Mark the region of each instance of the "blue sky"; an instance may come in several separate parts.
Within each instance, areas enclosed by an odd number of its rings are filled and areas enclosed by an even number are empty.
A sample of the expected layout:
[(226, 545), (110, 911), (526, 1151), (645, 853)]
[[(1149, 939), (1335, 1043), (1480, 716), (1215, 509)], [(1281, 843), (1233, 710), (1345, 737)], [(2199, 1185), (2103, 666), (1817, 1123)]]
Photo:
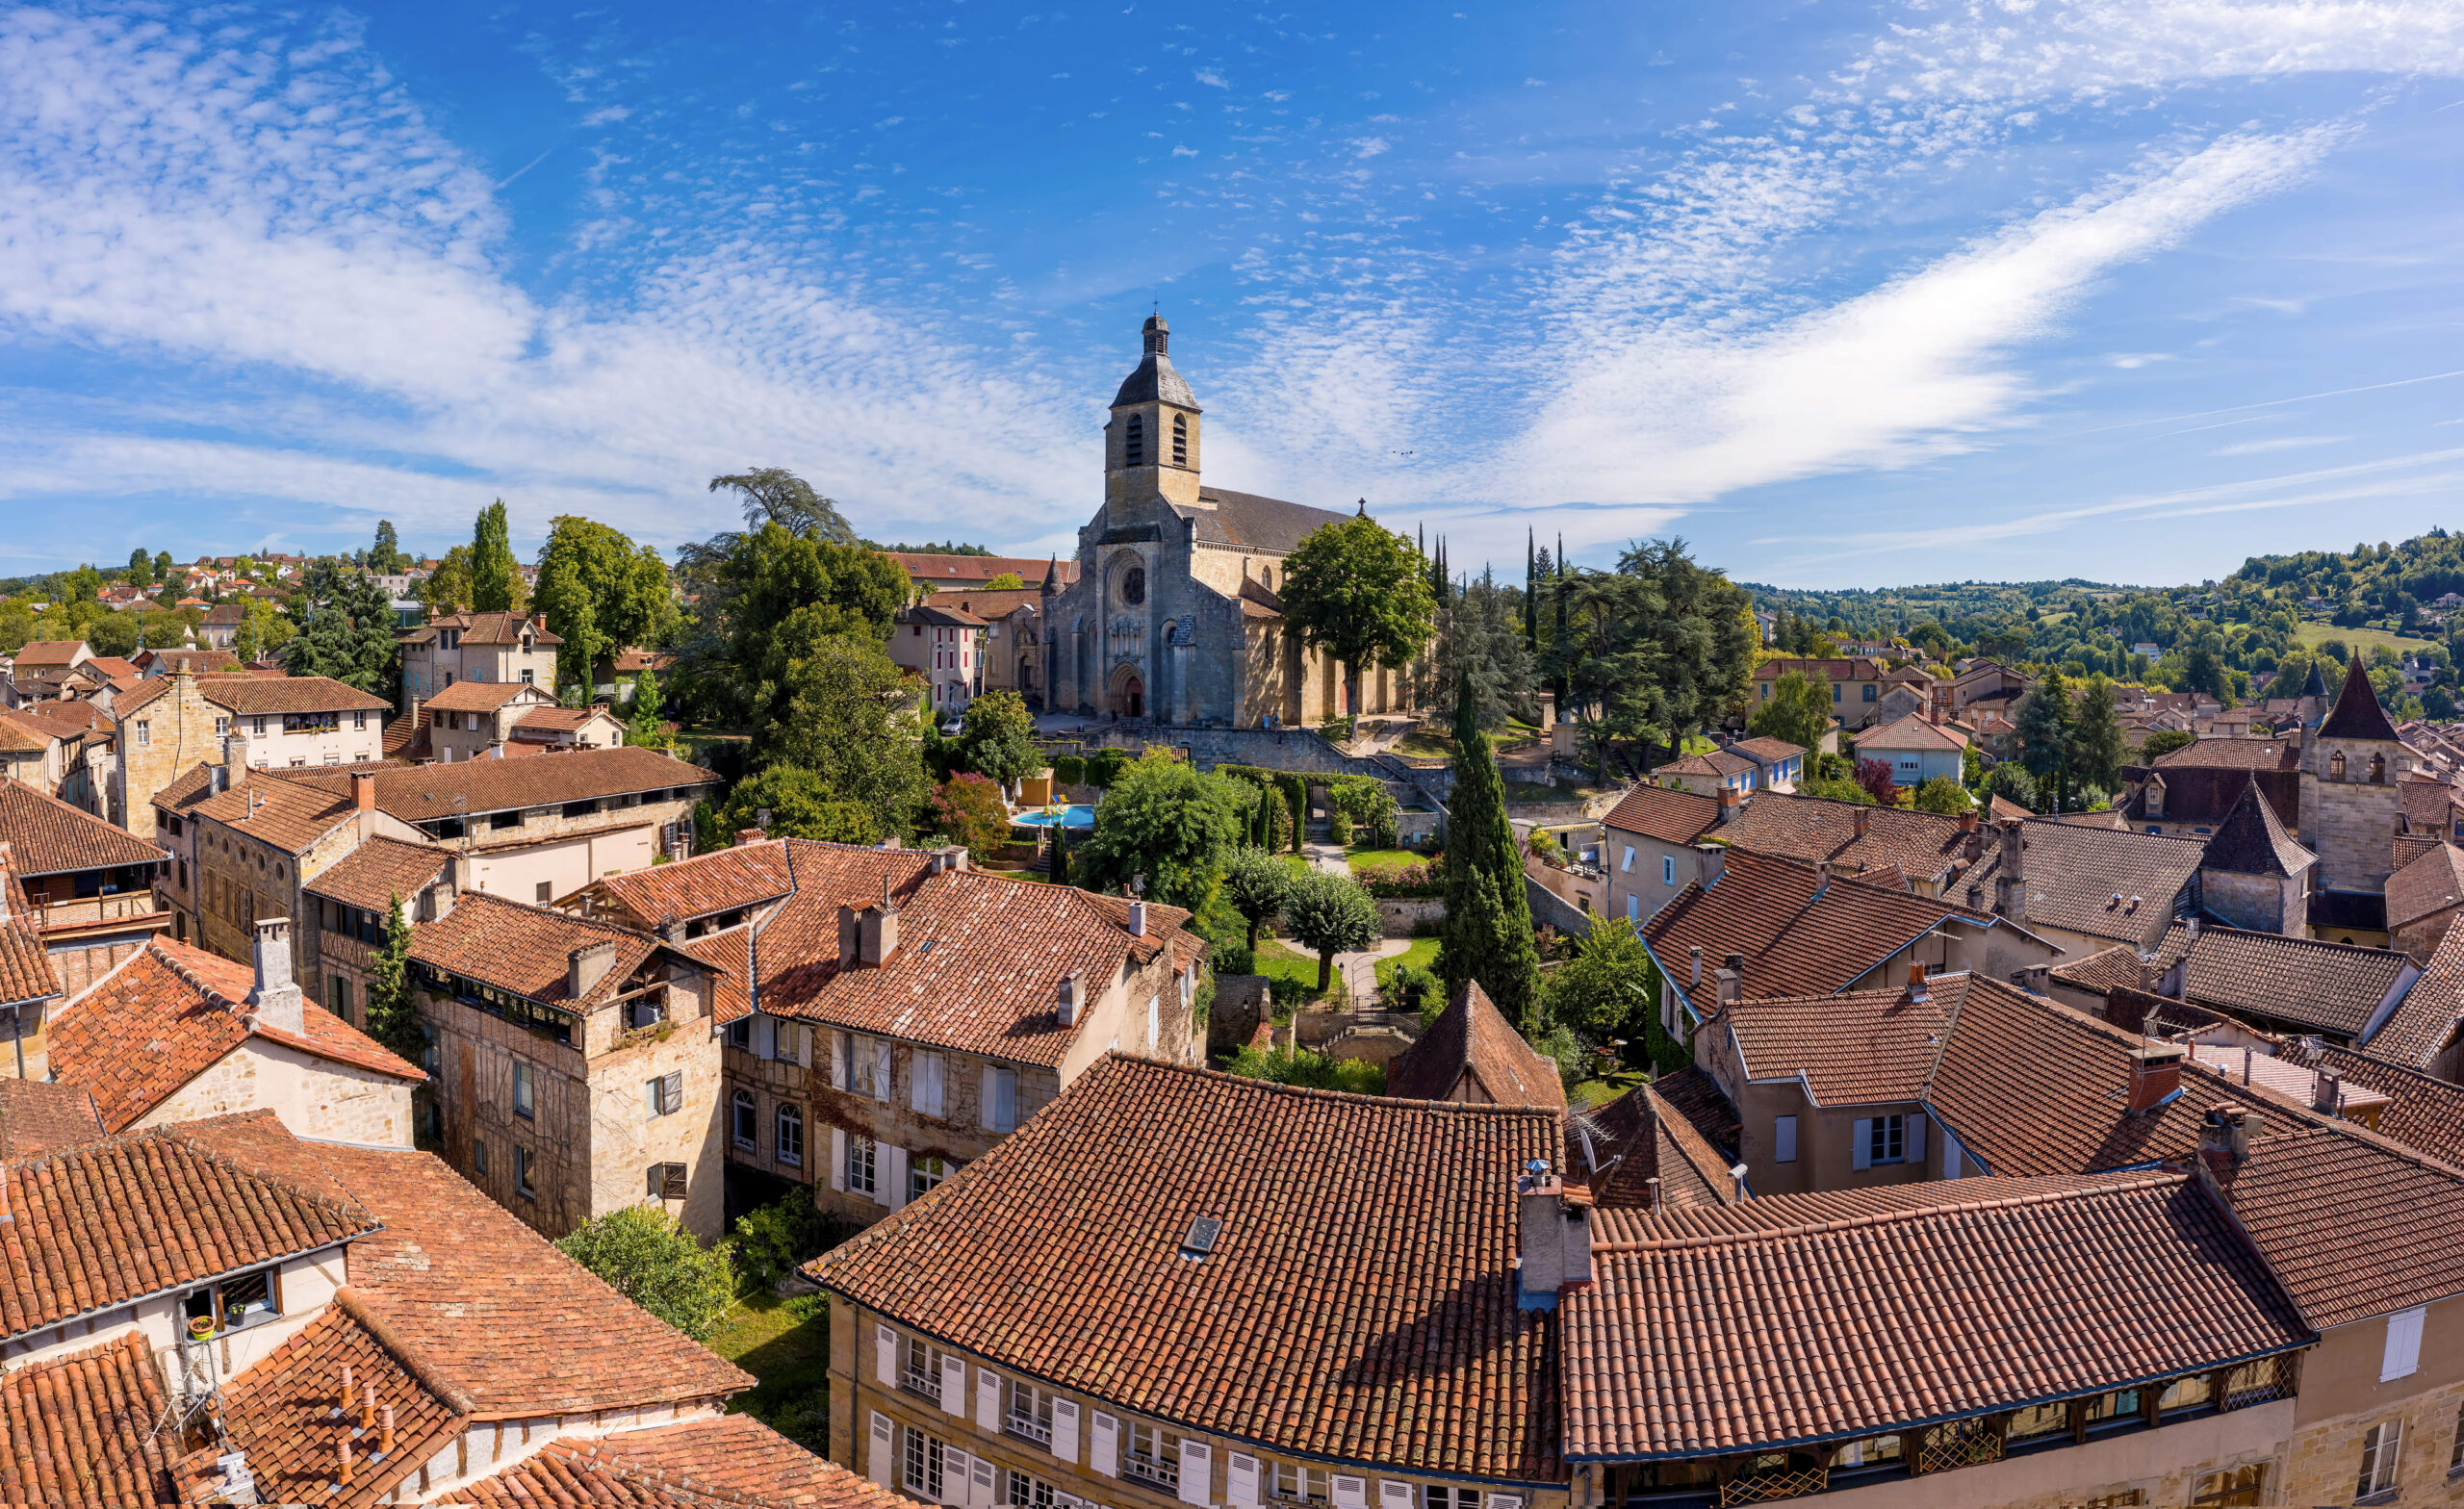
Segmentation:
[(166, 550), (350, 547), (389, 516), (414, 549), (441, 549), (500, 495), (528, 542), (559, 512), (590, 513), (664, 548), (726, 525), (709, 475), (767, 464), (802, 472), (875, 538), (964, 537), (1021, 553), (1065, 549), (1099, 499), (1098, 426), (1154, 304), (1207, 411), (1210, 480), (1331, 506), (1351, 501), (1517, 570), (1527, 526), (1604, 562), (1625, 539), (1677, 531), (1741, 578), (1811, 586), (2060, 575), (2161, 583), (2224, 574), (2249, 553), (2394, 538), (2464, 517), (2464, 0), (2102, 0), (1862, 5), (1009, 6), (982, 3), (553, 7), (426, 0), (422, 5), (0, 10), (0, 575)]

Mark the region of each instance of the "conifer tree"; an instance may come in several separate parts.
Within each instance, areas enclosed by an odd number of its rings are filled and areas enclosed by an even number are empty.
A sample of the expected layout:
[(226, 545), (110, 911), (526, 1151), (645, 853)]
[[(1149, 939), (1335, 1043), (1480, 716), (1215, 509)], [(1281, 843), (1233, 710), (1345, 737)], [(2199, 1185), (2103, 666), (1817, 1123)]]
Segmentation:
[(471, 564), (473, 608), (479, 612), (507, 612), (517, 609), (521, 579), (517, 562), (509, 543), (509, 527), (505, 506), (499, 499), (476, 517)]
[(2048, 667), (2040, 683), (2020, 701), (2015, 720), (2020, 765), (2034, 777), (2048, 806), (2041, 809), (2058, 813), (2063, 810), (2070, 757), (2071, 708), (2068, 690), (2059, 670)]
[(410, 971), (410, 952), (413, 930), (398, 893), (393, 897), (384, 947), (372, 959), (370, 985), (367, 992), (365, 1028), (369, 1036), (396, 1054), (416, 1063), (423, 1058), (426, 1036), (412, 1000), (413, 986)]
[(1527, 1031), (1536, 1027), (1540, 1006), (1538, 960), (1520, 855), (1506, 812), (1502, 781), (1478, 717), (1477, 700), (1467, 677), (1458, 680), (1454, 729), (1454, 756), (1443, 876), (1446, 914), (1441, 930), (1439, 965), (1450, 994), (1468, 981), (1477, 981), (1501, 1011)]

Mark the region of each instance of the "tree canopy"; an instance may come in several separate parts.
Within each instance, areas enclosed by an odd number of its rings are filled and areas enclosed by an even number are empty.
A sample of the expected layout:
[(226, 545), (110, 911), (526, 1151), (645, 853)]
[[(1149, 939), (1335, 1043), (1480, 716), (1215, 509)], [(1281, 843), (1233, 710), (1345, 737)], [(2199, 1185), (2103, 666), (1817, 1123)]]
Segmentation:
[(1382, 937), (1382, 919), (1375, 901), (1364, 887), (1348, 876), (1313, 869), (1295, 875), (1285, 894), (1282, 910), (1284, 930), (1296, 941), (1318, 955), (1320, 966), (1317, 988), (1322, 993), (1330, 987), (1334, 954), (1367, 950)]
[(476, 520), (470, 560), (472, 606), (475, 612), (517, 612), (523, 605), (524, 583), (509, 539), (509, 525), (504, 502), (500, 499), (481, 511)]
[(1113, 891), (1143, 876), (1145, 898), (1196, 912), (1214, 891), (1243, 835), (1253, 793), (1220, 774), (1205, 773), (1161, 750), (1153, 750), (1119, 773), (1096, 808), (1091, 833), (1073, 849), (1072, 863), (1077, 883), (1096, 891)]
[(653, 646), (665, 636), (675, 611), (667, 570), (654, 548), (636, 545), (623, 533), (584, 517), (562, 515), (555, 518), (540, 552), (534, 606), (547, 616), (549, 629), (565, 641), (557, 653), (557, 684), (592, 688), (594, 665), (620, 649)]
[(455, 545), (440, 560), (437, 569), (414, 585), (414, 591), (428, 617), (447, 615), (469, 608), (473, 599), (472, 548), (468, 545)]
[(1293, 861), (1256, 847), (1244, 847), (1233, 854), (1225, 865), (1222, 881), (1223, 896), (1246, 924), (1246, 945), (1254, 953), (1261, 924), (1279, 915), (1296, 876)]
[(381, 520), (376, 526), (372, 546), (369, 552), (368, 563), (371, 570), (381, 575), (398, 574), (411, 564), (411, 557), (401, 549), (396, 527), (391, 520)]
[(743, 473), (712, 477), (709, 492), (732, 491), (741, 496), (748, 529), (774, 523), (797, 537), (823, 540), (839, 545), (861, 548), (859, 538), (833, 501), (794, 473), (781, 468), (762, 468)]
[(679, 650), (688, 693), (706, 717), (757, 730), (777, 722), (790, 692), (788, 669), (833, 637), (848, 636), (879, 649), (908, 594), (908, 578), (895, 561), (871, 551), (795, 534), (773, 520), (748, 532), (683, 548), (679, 565), (696, 598), (694, 618), (680, 637)]
[(1440, 932), (1439, 971), (1451, 994), (1476, 979), (1501, 1011), (1528, 1031), (1540, 1010), (1538, 960), (1520, 850), (1506, 813), (1503, 787), (1489, 738), (1479, 725), (1476, 699), (1467, 679), (1458, 683), (1454, 719), (1453, 774), (1442, 868), (1446, 913)]
[(638, 1204), (619, 1208), (589, 1222), (555, 1243), (558, 1249), (647, 1311), (693, 1340), (705, 1341), (713, 1333), (734, 1304), (735, 1285), (731, 1243), (723, 1240), (706, 1249), (662, 1205)]
[(1535, 718), (1537, 709), (1532, 697), (1538, 685), (1533, 657), (1526, 640), (1522, 612), (1513, 593), (1486, 575), (1437, 594), (1435, 647), (1422, 692), (1424, 703), (1439, 703), (1468, 678), (1483, 729), (1499, 729), (1510, 717)]
[(1801, 671), (1791, 671), (1775, 678), (1769, 698), (1757, 703), (1747, 725), (1750, 735), (1776, 737), (1809, 751), (1819, 750), (1822, 737), (1829, 731), (1833, 718), (1828, 679), (1811, 677)]
[(1301, 539), (1288, 559), (1280, 596), (1288, 621), (1307, 645), (1322, 651), (1344, 666), (1348, 712), (1360, 711), (1359, 680), (1362, 670), (1372, 665), (1402, 669), (1425, 651), (1435, 631), (1435, 605), (1422, 558), (1411, 541), (1362, 514), (1320, 526)]
[(1683, 539), (1641, 542), (1622, 552), (1615, 572), (1563, 572), (1549, 585), (1558, 607), (1542, 664), (1565, 697), (1560, 711), (1577, 723), (1591, 757), (1604, 774), (1613, 754), (1636, 774), (1651, 763), (1651, 746), (1680, 747), (1684, 737), (1743, 707), (1758, 638), (1747, 594), (1719, 573), (1695, 563)]
[(778, 716), (755, 735), (756, 761), (763, 768), (793, 765), (817, 777), (833, 800), (855, 803), (870, 810), (884, 835), (911, 832), (929, 789), (909, 704), (911, 694), (900, 673), (878, 645), (846, 636), (824, 636), (783, 670)]
[(345, 569), (330, 557), (314, 562), (294, 603), (294, 614), (306, 613), (298, 632), (279, 652), (282, 665), (293, 676), (325, 676), (393, 703), (398, 686), (398, 658), (390, 594), (372, 578)]
[(994, 690), (973, 700), (966, 708), (958, 739), (959, 754), (968, 768), (1007, 787), (1045, 766), (1044, 754), (1035, 742), (1035, 719), (1016, 691)]
[(1548, 1018), (1602, 1042), (1618, 1037), (1642, 1038), (1657, 1009), (1656, 977), (1649, 953), (1632, 923), (1621, 917), (1598, 921), (1574, 955), (1548, 976), (1545, 993)]
[(736, 783), (716, 818), (716, 841), (725, 843), (746, 829), (760, 828), (771, 837), (789, 837), (869, 846), (889, 835), (878, 812), (864, 804), (840, 799), (823, 778), (809, 769), (778, 764)]

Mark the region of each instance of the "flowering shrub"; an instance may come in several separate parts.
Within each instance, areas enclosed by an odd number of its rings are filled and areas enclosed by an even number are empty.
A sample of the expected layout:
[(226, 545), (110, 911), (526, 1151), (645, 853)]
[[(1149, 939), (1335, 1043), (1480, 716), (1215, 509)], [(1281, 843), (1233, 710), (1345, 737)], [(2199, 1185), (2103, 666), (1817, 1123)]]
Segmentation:
[(1420, 863), (1389, 869), (1381, 868), (1364, 870), (1359, 877), (1366, 889), (1373, 896), (1383, 898), (1417, 898), (1437, 896), (1442, 893), (1442, 880), (1434, 863)]

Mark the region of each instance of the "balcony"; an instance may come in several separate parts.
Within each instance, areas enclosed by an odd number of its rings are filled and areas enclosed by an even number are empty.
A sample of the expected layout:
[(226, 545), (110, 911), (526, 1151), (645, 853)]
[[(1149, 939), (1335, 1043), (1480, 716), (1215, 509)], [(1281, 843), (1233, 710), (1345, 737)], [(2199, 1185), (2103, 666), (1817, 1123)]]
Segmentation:
[(168, 915), (150, 888), (129, 892), (41, 903), (35, 908), (38, 927), (45, 932), (60, 932), (129, 921), (149, 921), (159, 918), (167, 925)]
[(941, 1400), (941, 1384), (937, 1374), (910, 1366), (902, 1370), (900, 1384), (905, 1391), (939, 1404)]
[(1152, 1459), (1125, 1452), (1120, 1461), (1121, 1475), (1127, 1478), (1148, 1484), (1168, 1493), (1176, 1493), (1178, 1480), (1177, 1465), (1161, 1463)]
[(1031, 1414), (1011, 1411), (1004, 1416), (1004, 1430), (1006, 1434), (1031, 1442), (1049, 1449), (1052, 1439), (1052, 1428), (1048, 1422)]

